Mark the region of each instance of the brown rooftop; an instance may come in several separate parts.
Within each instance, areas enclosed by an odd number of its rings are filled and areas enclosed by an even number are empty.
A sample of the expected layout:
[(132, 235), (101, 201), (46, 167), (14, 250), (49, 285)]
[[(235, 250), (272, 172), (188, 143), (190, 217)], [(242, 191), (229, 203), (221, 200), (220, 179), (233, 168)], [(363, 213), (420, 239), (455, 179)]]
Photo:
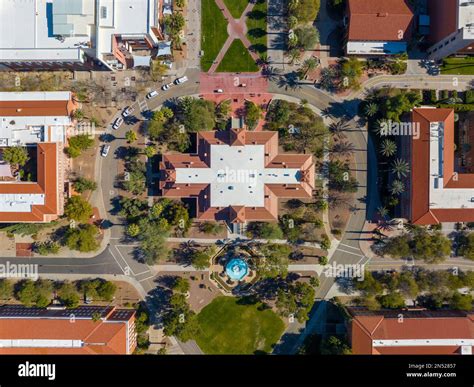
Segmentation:
[(405, 41), (410, 38), (414, 16), (413, 12), (407, 0), (348, 0), (349, 23), (348, 36), (349, 41)]

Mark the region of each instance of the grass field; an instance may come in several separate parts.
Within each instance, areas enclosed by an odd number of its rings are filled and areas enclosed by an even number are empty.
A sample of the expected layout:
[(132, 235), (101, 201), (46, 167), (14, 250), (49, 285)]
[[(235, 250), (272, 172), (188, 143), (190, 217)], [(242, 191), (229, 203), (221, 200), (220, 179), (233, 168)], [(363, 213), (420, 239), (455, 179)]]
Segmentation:
[(443, 61), (443, 65), (441, 67), (441, 73), (451, 75), (474, 75), (474, 57), (467, 57), (465, 58), (448, 58)]
[(267, 352), (271, 352), (272, 346), (278, 341), (284, 330), (284, 323), (272, 310), (258, 311), (258, 305), (238, 305), (238, 299), (231, 297), (222, 297), (217, 298), (200, 312), (197, 318), (200, 325), (200, 333), (196, 340), (200, 348), (207, 354), (251, 354), (262, 351)]
[(239, 19), (245, 9), (249, 3), (249, 1), (247, 0), (223, 0), (224, 3), (231, 14), (235, 19)]
[(222, 59), (216, 71), (219, 72), (257, 72), (259, 68), (244, 45), (240, 39), (235, 39)]
[(201, 58), (201, 65), (202, 71), (208, 71), (223, 45), (228, 37), (227, 30), (227, 22), (214, 0), (202, 0), (201, 7), (202, 12), (201, 23), (201, 48), (204, 52), (204, 54)]
[(267, 6), (267, 0), (258, 0), (248, 17), (246, 24), (247, 24), (247, 36), (252, 44), (252, 49), (260, 55), (261, 55), (267, 51)]

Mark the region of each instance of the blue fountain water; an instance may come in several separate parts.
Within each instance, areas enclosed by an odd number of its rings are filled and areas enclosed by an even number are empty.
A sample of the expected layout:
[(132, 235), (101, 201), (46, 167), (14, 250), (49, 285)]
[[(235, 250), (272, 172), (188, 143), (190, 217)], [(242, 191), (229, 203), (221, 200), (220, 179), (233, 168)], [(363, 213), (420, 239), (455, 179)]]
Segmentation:
[(239, 258), (233, 258), (227, 263), (226, 268), (226, 274), (233, 280), (241, 281), (248, 273), (248, 265), (243, 259)]

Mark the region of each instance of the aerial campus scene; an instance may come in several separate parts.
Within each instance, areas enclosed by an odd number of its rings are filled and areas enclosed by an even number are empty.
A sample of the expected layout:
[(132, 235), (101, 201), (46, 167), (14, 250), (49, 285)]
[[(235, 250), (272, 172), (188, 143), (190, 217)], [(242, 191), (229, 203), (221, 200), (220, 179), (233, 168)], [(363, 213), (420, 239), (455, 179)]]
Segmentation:
[(474, 62), (474, 0), (0, 0), (0, 355), (191, 355), (423, 355), (474, 354), (474, 149)]

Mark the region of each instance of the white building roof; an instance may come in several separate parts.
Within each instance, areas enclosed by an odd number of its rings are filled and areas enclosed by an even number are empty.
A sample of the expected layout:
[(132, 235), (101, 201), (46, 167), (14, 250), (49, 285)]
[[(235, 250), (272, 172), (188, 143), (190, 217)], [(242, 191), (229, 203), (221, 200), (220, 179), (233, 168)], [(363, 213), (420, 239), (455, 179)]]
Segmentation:
[(347, 54), (370, 55), (390, 55), (399, 54), (403, 53), (407, 51), (407, 44), (404, 42), (383, 42), (375, 41), (371, 42), (365, 41), (349, 41), (347, 44)]
[(97, 9), (98, 15), (97, 38), (97, 51), (99, 55), (112, 53), (112, 35), (143, 35), (151, 32), (151, 27), (155, 25), (155, 0), (98, 0), (98, 5)]
[(71, 92), (63, 91), (56, 91), (54, 92), (0, 92), (0, 101), (67, 101), (71, 99)]
[(227, 145), (211, 145), (210, 155), (211, 153), (210, 168), (176, 168), (176, 184), (211, 184), (210, 202), (212, 207), (242, 206), (255, 207), (264, 207), (264, 184), (299, 184), (299, 169), (281, 168), (265, 168), (264, 145), (231, 146)]
[[(94, 0), (75, 0), (77, 7), (66, 6), (65, 0), (1, 0), (0, 13), (0, 60), (7, 61), (45, 60), (50, 61), (58, 60), (63, 61), (76, 61), (81, 60), (82, 54), (81, 45), (83, 46), (90, 40), (91, 26), (94, 22)], [(55, 6), (57, 6), (57, 27), (61, 33), (71, 32), (67, 25), (73, 25), (73, 36), (64, 36), (62, 40), (54, 36), (54, 14)], [(75, 12), (76, 14), (58, 14), (58, 12)], [(77, 15), (79, 11), (84, 13)]]
[(459, 208), (474, 209), (474, 190), (471, 188), (444, 188), (443, 170), (444, 158), (443, 160), (444, 128), (443, 122), (432, 122), (430, 125), (430, 191), (429, 198), (430, 202), (429, 206), (433, 209)]
[[(32, 212), (32, 205), (44, 205), (45, 201), (45, 194), (0, 194), (0, 212)], [(0, 183), (3, 184), (10, 184), (8, 183)]]
[(463, 29), (463, 39), (474, 39), (474, 1), (470, 0), (459, 0), (458, 15), (458, 29)]

